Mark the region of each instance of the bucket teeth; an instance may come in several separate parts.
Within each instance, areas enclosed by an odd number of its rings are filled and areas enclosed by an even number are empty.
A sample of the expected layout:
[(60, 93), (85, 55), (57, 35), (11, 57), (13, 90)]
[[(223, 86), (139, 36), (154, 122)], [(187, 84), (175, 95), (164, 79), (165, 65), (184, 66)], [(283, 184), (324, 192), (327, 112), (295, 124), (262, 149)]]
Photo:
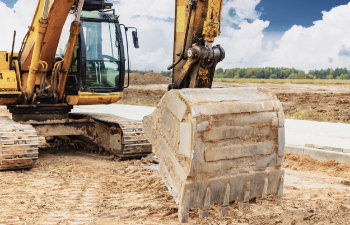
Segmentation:
[(200, 213), (199, 214), (200, 218), (204, 218), (209, 216), (209, 212), (211, 201), (211, 189), (208, 187), (206, 191), (206, 192), (203, 204), (203, 208), (202, 208)]
[(281, 168), (284, 152), (284, 116), (282, 106), (275, 96), (263, 89), (252, 88), (199, 89), (191, 89), (173, 90), (166, 93), (153, 113), (143, 119), (146, 138), (152, 143), (153, 150), (159, 159), (159, 171), (169, 189), (179, 206), (179, 221), (187, 222), (190, 209), (196, 207), (200, 209), (199, 216), (203, 218), (209, 215), (209, 209), (212, 204), (220, 204), (219, 215), (227, 215), (229, 202), (237, 202), (239, 207), (243, 209), (252, 199), (266, 199), (270, 194), (281, 198), (283, 191), (283, 176), (284, 172)]

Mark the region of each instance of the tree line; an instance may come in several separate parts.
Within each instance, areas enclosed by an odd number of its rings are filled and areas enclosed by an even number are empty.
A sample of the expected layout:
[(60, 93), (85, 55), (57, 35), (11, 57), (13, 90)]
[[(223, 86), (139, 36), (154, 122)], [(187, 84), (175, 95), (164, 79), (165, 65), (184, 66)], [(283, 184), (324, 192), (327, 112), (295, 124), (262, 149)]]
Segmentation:
[[(145, 74), (150, 73), (155, 71), (152, 70), (130, 70), (130, 73), (138, 73)], [(161, 75), (165, 76), (169, 77), (171, 75), (171, 71), (162, 71), (158, 73), (163, 74)]]
[[(215, 76), (217, 78), (233, 78), (238, 79), (242, 78), (251, 79), (257, 78), (258, 79), (333, 79), (350, 80), (350, 70), (346, 68), (340, 68), (332, 69), (332, 68), (317, 70), (311, 70), (306, 73), (302, 70), (298, 70), (293, 68), (273, 67), (265, 67), (263, 68), (240, 68), (224, 69), (220, 68), (216, 69)], [(149, 70), (145, 71), (141, 70), (132, 70), (131, 72), (144, 74), (155, 71)], [(168, 77), (171, 75), (171, 71), (163, 71), (158, 73)]]
[(292, 68), (274, 67), (266, 67), (262, 68), (242, 68), (224, 69), (220, 68), (216, 69), (215, 77), (220, 78), (233, 78), (238, 79), (242, 78), (251, 79), (255, 78), (260, 79), (335, 79), (350, 80), (350, 71), (346, 68), (340, 68), (332, 69), (332, 68), (317, 70), (310, 70), (307, 74), (305, 71)]

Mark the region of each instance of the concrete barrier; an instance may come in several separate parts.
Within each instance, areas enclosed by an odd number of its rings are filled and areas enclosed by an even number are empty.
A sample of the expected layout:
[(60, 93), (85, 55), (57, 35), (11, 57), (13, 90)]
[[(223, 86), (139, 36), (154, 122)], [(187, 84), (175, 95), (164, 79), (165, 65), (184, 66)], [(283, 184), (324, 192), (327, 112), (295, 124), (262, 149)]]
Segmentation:
[(312, 159), (320, 161), (334, 160), (340, 163), (350, 163), (350, 151), (347, 149), (334, 149), (330, 148), (328, 149), (325, 147), (320, 148), (316, 148), (300, 146), (286, 145), (285, 148), (285, 152), (288, 153), (292, 153), (300, 155), (307, 155), (311, 157)]

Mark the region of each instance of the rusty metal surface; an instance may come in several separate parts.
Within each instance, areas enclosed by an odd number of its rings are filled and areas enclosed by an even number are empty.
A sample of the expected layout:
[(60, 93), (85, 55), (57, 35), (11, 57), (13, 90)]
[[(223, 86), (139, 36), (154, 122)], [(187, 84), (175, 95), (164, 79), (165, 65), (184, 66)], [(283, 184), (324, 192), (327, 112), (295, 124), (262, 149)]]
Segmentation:
[(201, 209), (200, 217), (207, 217), (211, 204), (220, 204), (222, 216), (226, 214), (228, 203), (236, 201), (242, 207), (252, 199), (257, 198), (263, 199), (270, 195), (281, 197), (283, 189), (283, 176), (284, 172), (281, 168), (284, 152), (284, 116), (282, 106), (275, 96), (265, 90), (259, 90), (255, 88), (227, 88), (223, 89), (192, 89), (172, 90), (165, 95), (153, 113), (144, 119), (144, 124), (146, 137), (152, 143), (154, 152), (159, 158), (159, 171), (179, 206), (179, 218), (180, 222), (187, 222), (190, 208), (197, 207)]
[(98, 148), (102, 148), (111, 154), (123, 158), (132, 158), (146, 156), (152, 152), (152, 145), (144, 138), (142, 121), (128, 119), (109, 114), (89, 113), (70, 113), (68, 118), (37, 121), (30, 120), (22, 123), (32, 125), (39, 136), (47, 137), (58, 136), (70, 136), (73, 142), (75, 138), (81, 142), (86, 142), (86, 146), (90, 144)]
[(135, 157), (144, 156), (152, 152), (152, 147), (150, 143), (145, 139), (143, 131), (143, 126), (142, 121), (133, 120), (116, 116), (109, 114), (88, 113), (84, 114), (80, 113), (71, 113), (74, 115), (85, 116), (94, 120), (94, 125), (96, 130), (101, 132), (96, 133), (94, 137), (89, 138), (94, 140), (94, 142), (103, 145), (106, 150), (113, 154), (123, 158)]

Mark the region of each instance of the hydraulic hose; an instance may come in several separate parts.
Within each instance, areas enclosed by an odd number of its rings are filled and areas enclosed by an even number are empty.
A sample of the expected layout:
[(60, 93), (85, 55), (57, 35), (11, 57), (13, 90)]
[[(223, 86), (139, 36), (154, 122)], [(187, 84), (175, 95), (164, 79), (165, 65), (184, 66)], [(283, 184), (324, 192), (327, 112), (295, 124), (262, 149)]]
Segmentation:
[(166, 68), (169, 70), (173, 69), (176, 65), (177, 65), (184, 59), (186, 47), (188, 35), (189, 28), (191, 20), (192, 15), (192, 11), (194, 7), (194, 5), (193, 1), (190, 1), (189, 7), (190, 5), (189, 11), (189, 15), (188, 15), (186, 28), (184, 40), (183, 49), (180, 55), (180, 58), (175, 62)]

